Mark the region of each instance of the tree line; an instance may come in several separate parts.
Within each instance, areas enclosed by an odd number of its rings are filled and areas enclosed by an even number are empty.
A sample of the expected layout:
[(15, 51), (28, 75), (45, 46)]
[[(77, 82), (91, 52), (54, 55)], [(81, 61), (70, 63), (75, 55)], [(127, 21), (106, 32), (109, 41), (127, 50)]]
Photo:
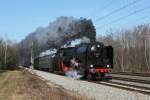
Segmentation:
[(150, 26), (148, 23), (147, 25), (143, 25), (137, 26), (131, 29), (122, 30), (117, 32), (108, 32), (109, 35), (100, 37), (97, 39), (107, 45), (112, 45), (114, 48), (114, 67), (113, 71), (122, 72), (149, 72), (150, 74)]
[(17, 54), (17, 48), (18, 48), (17, 44), (13, 44), (12, 41), (7, 40), (7, 42), (5, 39), (5, 41), (2, 39), (0, 39), (0, 69), (12, 69), (16, 68), (18, 62), (17, 61), (18, 56), (17, 58), (18, 55)]

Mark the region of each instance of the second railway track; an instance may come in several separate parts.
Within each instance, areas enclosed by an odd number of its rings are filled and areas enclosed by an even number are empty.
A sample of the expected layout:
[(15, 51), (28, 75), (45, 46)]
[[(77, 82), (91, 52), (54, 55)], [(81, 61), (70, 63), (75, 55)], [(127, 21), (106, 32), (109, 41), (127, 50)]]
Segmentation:
[(125, 72), (118, 72), (114, 73), (111, 74), (121, 75), (124, 75), (137, 76), (150, 77), (150, 73), (137, 73)]
[(107, 86), (109, 86), (122, 89), (131, 91), (138, 92), (143, 94), (147, 94), (150, 95), (150, 76), (149, 78), (146, 74), (145, 76), (143, 75), (137, 75), (121, 74), (112, 74), (112, 80), (106, 81), (95, 82), (95, 83)]
[(107, 81), (102, 81), (104, 82), (97, 82), (95, 83), (99, 84), (112, 87), (121, 89), (131, 91), (138, 92), (143, 94), (147, 94), (150, 95), (150, 89), (149, 91), (150, 88), (146, 87), (141, 87), (139, 86), (126, 84), (113, 82), (109, 81), (105, 82)]

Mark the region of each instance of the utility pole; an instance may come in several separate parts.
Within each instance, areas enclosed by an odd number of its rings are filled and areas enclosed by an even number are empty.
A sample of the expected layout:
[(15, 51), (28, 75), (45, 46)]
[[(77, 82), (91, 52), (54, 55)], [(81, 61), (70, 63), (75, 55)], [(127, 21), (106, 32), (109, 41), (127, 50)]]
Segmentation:
[[(150, 51), (150, 34), (148, 34), (148, 47), (149, 49), (148, 50)], [(149, 67), (150, 65), (150, 52), (149, 53)]]
[(4, 62), (5, 66), (4, 64), (5, 67), (4, 68), (8, 67), (7, 66), (7, 40), (5, 40), (5, 53)]
[[(145, 33), (144, 36), (144, 50), (145, 48), (144, 53), (146, 64), (148, 71), (150, 71), (150, 65), (149, 67), (150, 63), (150, 52), (147, 53), (147, 49), (148, 51), (150, 47), (150, 34), (149, 33)], [(148, 56), (149, 56), (149, 57), (148, 58)]]
[(145, 57), (146, 65), (148, 69), (149, 72), (149, 67), (147, 55), (147, 42), (148, 41), (144, 40), (144, 46), (145, 50), (144, 51)]
[(33, 69), (34, 68), (33, 64), (34, 65), (33, 52), (33, 40), (31, 43), (31, 56), (30, 61), (31, 63), (30, 68)]

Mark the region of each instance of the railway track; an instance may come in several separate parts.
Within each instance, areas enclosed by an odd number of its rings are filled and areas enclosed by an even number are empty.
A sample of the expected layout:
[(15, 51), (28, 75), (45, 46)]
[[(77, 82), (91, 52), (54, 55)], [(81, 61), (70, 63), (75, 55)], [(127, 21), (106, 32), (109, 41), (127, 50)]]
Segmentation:
[(109, 86), (122, 89), (131, 91), (138, 92), (143, 94), (147, 94), (150, 95), (150, 77), (147, 76), (149, 75), (134, 74), (130, 75), (130, 74), (123, 73), (121, 74), (112, 74), (112, 80), (107, 81), (95, 82), (95, 83), (107, 86)]
[(111, 74), (121, 75), (124, 75), (137, 76), (150, 77), (150, 73), (137, 73), (125, 72), (118, 72), (114, 73)]
[(132, 82), (146, 84), (150, 84), (150, 80), (138, 79), (132, 78), (128, 78), (124, 77), (126, 78), (120, 77), (112, 77), (113, 79), (123, 81)]
[(131, 85), (122, 83), (107, 81), (108, 82), (102, 81), (104, 82), (97, 82), (99, 83), (95, 82), (98, 84), (99, 84), (103, 85), (117, 88), (130, 91), (137, 92), (139, 93), (146, 94), (150, 95), (150, 89), (149, 91), (150, 88), (148, 87), (141, 87), (143, 86), (139, 87), (141, 86)]

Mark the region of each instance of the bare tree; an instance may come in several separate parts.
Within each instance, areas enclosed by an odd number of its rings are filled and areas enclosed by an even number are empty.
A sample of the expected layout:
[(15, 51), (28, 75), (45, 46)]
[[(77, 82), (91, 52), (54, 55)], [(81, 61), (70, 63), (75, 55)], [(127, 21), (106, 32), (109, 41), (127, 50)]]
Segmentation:
[(116, 32), (110, 32), (110, 34), (113, 34), (111, 39), (110, 40), (110, 35), (104, 36), (103, 35), (100, 39), (99, 37), (98, 40), (108, 45), (112, 45), (114, 48), (114, 71), (121, 71), (138, 72), (149, 72), (150, 74), (150, 26), (148, 25), (142, 25), (135, 27), (129, 30), (123, 30)]

